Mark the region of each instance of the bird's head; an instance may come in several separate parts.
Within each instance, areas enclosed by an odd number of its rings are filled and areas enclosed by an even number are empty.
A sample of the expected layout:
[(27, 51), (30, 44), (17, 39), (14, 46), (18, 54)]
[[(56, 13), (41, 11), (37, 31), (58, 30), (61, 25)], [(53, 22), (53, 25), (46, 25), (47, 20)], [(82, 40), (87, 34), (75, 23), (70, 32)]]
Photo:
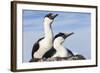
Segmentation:
[(52, 23), (54, 20), (58, 15), (59, 14), (54, 14), (51, 13), (47, 14), (44, 18), (45, 25), (46, 24), (52, 24)]
[(62, 44), (66, 38), (75, 33), (71, 32), (72, 33), (63, 33), (61, 32), (57, 34), (54, 38), (54, 42), (59, 43), (57, 44)]

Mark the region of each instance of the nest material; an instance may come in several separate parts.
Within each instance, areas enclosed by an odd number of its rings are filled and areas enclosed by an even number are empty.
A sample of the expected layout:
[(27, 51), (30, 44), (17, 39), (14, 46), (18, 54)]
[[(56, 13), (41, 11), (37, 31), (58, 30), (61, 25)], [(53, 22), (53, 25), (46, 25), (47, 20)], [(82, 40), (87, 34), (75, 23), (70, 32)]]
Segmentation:
[(32, 59), (28, 62), (37, 62), (50, 61), (58, 61), (71, 60), (85, 60), (85, 57), (81, 55), (73, 55), (75, 56), (65, 57), (59, 57), (47, 58), (48, 59), (44, 58), (40, 58), (42, 59), (36, 58)]

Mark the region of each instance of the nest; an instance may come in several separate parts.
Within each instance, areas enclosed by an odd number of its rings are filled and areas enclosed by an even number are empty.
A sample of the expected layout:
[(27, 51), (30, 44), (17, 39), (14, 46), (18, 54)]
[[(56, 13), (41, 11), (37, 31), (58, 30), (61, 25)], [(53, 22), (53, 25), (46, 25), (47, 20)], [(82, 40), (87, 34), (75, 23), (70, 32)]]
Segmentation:
[(65, 57), (58, 57), (46, 58), (35, 58), (30, 60), (29, 62), (38, 62), (51, 61), (59, 61), (72, 60), (85, 60), (85, 57), (81, 55), (73, 55), (75, 56)]

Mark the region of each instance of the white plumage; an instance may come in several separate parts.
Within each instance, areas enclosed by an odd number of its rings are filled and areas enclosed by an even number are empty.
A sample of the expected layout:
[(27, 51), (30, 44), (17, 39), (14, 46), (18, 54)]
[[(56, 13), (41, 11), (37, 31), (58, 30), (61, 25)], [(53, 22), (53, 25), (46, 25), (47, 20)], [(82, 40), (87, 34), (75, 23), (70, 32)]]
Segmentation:
[(66, 33), (60, 33), (56, 36), (58, 37), (55, 37), (54, 44), (53, 45), (55, 50), (56, 48), (56, 52), (53, 57), (68, 57), (73, 55), (73, 53), (68, 49), (63, 46), (62, 43), (64, 43), (65, 39), (69, 36), (73, 34), (73, 32), (68, 34)]
[(48, 58), (61, 57), (69, 57), (74, 55), (71, 51), (63, 46), (62, 43), (64, 43), (65, 39), (71, 35), (73, 34), (73, 32), (68, 34), (64, 33), (58, 33), (54, 38), (53, 47), (48, 51), (44, 54), (43, 58)]
[(44, 19), (44, 38), (43, 38), (40, 40), (39, 40), (34, 44), (32, 52), (32, 58), (42, 58), (42, 57), (48, 50), (52, 48), (53, 44), (52, 45), (53, 41), (53, 33), (51, 25), (54, 20), (54, 19), (57, 15), (58, 14), (52, 15), (54, 14), (50, 13), (46, 15)]

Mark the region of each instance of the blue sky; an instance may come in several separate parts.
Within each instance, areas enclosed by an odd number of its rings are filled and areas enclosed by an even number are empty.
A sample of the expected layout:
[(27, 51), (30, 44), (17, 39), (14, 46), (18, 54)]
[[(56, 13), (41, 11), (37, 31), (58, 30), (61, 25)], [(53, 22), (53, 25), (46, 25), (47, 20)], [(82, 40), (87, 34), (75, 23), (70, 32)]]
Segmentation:
[(78, 53), (83, 55), (84, 56), (88, 59), (92, 58), (91, 57), (90, 50), (91, 52), (91, 19), (90, 21), (91, 17), (91, 14), (89, 13), (84, 13), (80, 12), (82, 13), (76, 12), (62, 12), (46, 11), (41, 11), (27, 10), (23, 10), (23, 17), (22, 15), (23, 19), (23, 50), (22, 54), (23, 58), (23, 62), (26, 62), (30, 60), (31, 58), (31, 53), (32, 47), (37, 40), (42, 37), (43, 37), (44, 32), (43, 29), (43, 19), (46, 14), (50, 13), (59, 14), (58, 17), (56, 17), (52, 25), (54, 35), (55, 35), (60, 32), (74, 32), (75, 34), (66, 39), (64, 43), (62, 44), (67, 48), (68, 48), (74, 52), (74, 53)]

